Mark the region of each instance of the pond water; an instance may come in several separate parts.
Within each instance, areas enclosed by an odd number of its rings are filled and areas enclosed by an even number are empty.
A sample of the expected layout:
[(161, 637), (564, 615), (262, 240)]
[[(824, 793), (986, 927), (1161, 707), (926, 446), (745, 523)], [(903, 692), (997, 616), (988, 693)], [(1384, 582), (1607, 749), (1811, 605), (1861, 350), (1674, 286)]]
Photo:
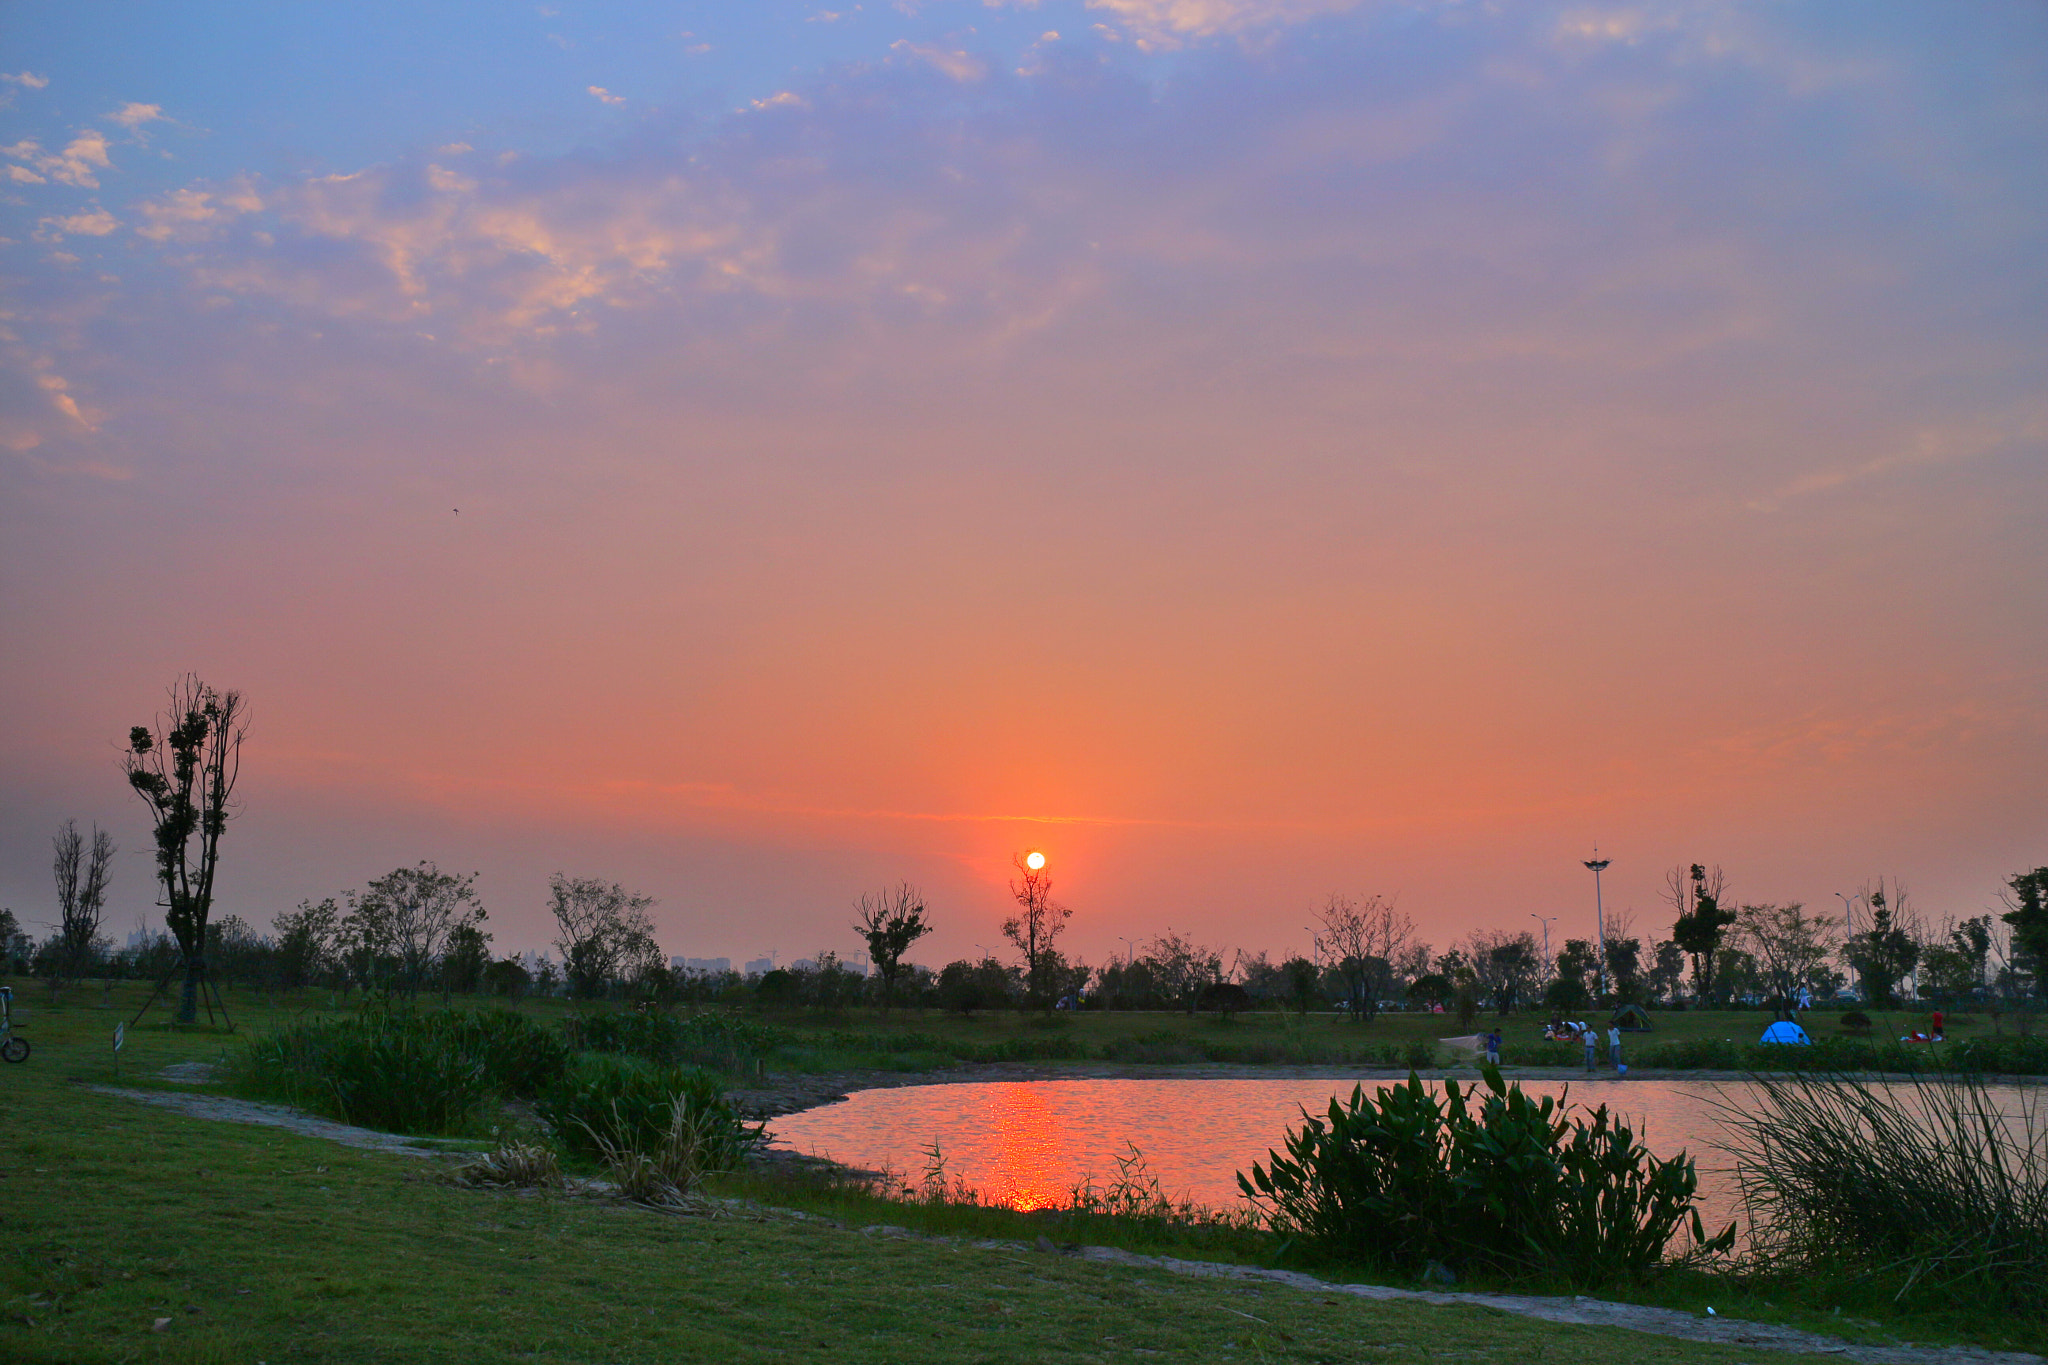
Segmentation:
[[(1091, 1176), (1099, 1188), (1118, 1175), (1118, 1161), (1134, 1144), (1169, 1196), (1219, 1209), (1241, 1205), (1234, 1174), (1266, 1159), (1305, 1108), (1318, 1113), (1358, 1082), (1370, 1093), (1390, 1080), (1330, 1076), (1220, 1079), (1087, 1079), (926, 1085), (862, 1091), (839, 1103), (776, 1119), (770, 1124), (775, 1145), (869, 1170), (892, 1170), (916, 1180), (927, 1168), (933, 1143), (943, 1154), (948, 1181), (961, 1178), (989, 1202), (1027, 1210), (1065, 1205), (1074, 1186)], [(1569, 1083), (1572, 1106), (1605, 1104), (1630, 1120), (1639, 1140), (1661, 1157), (1689, 1151), (1700, 1166), (1702, 1214), (1713, 1231), (1737, 1216), (1738, 1198), (1727, 1158), (1712, 1145), (1721, 1134), (1717, 1102), (1742, 1107), (1755, 1089), (1747, 1083), (1615, 1078), (1610, 1075)], [(1557, 1095), (1566, 1087), (1559, 1081), (1521, 1081), (1528, 1093)], [(2021, 1104), (2017, 1087), (1992, 1088), (2009, 1115)]]

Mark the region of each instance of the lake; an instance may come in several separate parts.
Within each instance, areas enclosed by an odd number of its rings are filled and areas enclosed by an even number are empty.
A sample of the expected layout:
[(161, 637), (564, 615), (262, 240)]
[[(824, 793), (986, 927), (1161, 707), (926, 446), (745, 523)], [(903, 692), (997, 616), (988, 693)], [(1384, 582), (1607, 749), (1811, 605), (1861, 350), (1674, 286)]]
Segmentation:
[[(948, 1178), (962, 1178), (988, 1202), (1026, 1210), (1064, 1205), (1074, 1185), (1091, 1175), (1100, 1187), (1118, 1174), (1118, 1158), (1135, 1145), (1169, 1196), (1221, 1209), (1240, 1204), (1234, 1173), (1264, 1160), (1305, 1108), (1317, 1113), (1361, 1082), (1369, 1093), (1391, 1081), (1330, 1075), (1316, 1077), (1149, 1079), (1084, 1079), (925, 1085), (860, 1091), (846, 1101), (775, 1119), (770, 1125), (775, 1145), (870, 1170), (890, 1169), (917, 1178), (926, 1169), (934, 1142), (943, 1154)], [(1611, 1074), (1568, 1083), (1573, 1106), (1606, 1104), (1630, 1120), (1639, 1140), (1661, 1157), (1688, 1150), (1700, 1166), (1702, 1214), (1714, 1230), (1736, 1216), (1738, 1199), (1726, 1158), (1711, 1145), (1721, 1133), (1715, 1101), (1741, 1106), (1754, 1088), (1747, 1083), (1614, 1078)], [(2021, 1105), (2018, 1087), (1992, 1087), (2001, 1109), (2012, 1115)], [(1556, 1095), (1566, 1088), (1561, 1081), (1521, 1081), (1528, 1093)]]

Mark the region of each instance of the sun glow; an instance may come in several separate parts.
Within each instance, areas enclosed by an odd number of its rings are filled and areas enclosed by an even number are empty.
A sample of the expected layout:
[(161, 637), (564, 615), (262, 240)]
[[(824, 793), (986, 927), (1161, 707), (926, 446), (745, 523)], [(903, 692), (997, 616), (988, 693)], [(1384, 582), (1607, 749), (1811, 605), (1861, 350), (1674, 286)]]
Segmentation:
[(1035, 850), (1027, 853), (1024, 860), (1027, 867), (1033, 871), (1038, 871), (1043, 869), (1046, 863), (1046, 858), (1043, 853)]

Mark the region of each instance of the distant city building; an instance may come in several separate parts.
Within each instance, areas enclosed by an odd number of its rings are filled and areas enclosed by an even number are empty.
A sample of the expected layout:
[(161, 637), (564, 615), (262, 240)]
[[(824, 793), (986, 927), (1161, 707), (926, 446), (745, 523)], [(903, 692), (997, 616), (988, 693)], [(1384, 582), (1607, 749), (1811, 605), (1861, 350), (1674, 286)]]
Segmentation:
[(745, 965), (744, 970), (745, 975), (754, 976), (763, 975), (774, 970), (774, 963), (772, 958), (764, 957), (748, 961)]
[(706, 958), (678, 957), (671, 958), (670, 966), (673, 971), (702, 974), (721, 974), (731, 970), (731, 961), (728, 957)]

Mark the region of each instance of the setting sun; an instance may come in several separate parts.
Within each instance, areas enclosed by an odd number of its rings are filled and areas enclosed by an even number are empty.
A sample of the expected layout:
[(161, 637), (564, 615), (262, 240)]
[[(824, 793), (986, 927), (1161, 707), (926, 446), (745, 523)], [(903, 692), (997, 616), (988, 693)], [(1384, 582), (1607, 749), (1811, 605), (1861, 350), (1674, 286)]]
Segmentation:
[(1035, 871), (1042, 870), (1046, 863), (1045, 855), (1041, 852), (1033, 850), (1027, 853), (1024, 860), (1026, 865), (1030, 870)]

